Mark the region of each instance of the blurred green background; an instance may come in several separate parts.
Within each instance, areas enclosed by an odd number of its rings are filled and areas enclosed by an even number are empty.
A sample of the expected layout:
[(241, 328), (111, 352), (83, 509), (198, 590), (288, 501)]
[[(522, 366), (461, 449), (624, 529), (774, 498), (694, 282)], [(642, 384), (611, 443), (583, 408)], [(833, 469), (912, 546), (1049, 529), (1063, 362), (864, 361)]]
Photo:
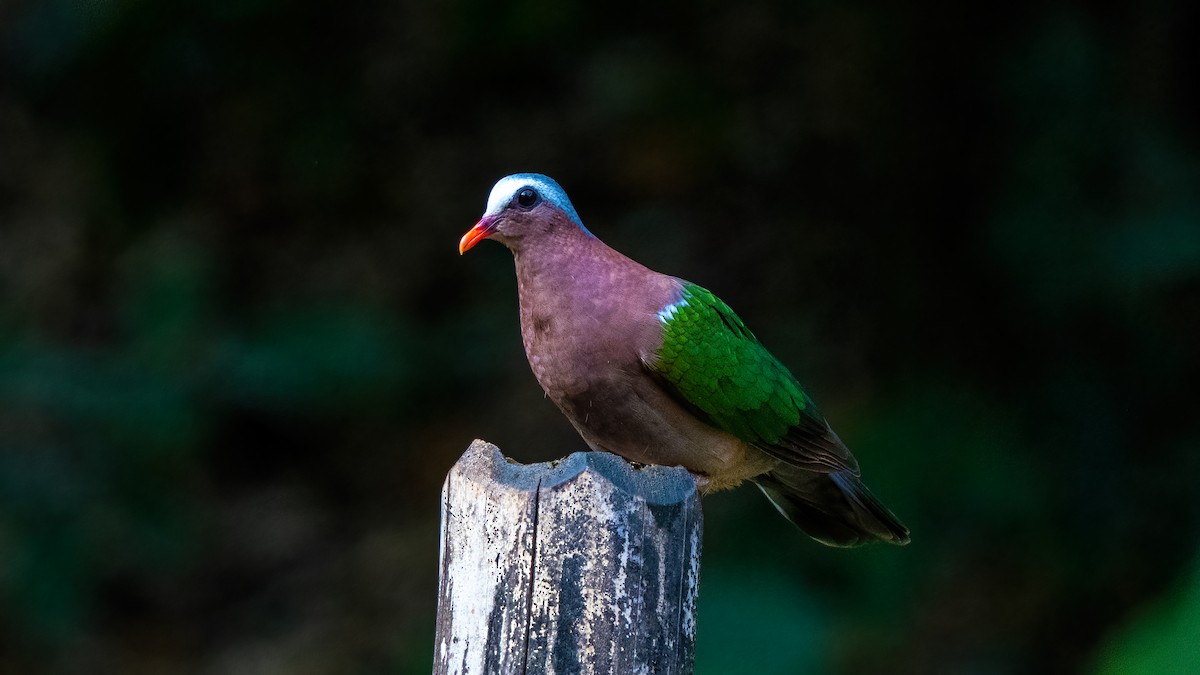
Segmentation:
[(0, 673), (426, 673), (432, 660), (440, 480), (475, 436), (524, 461), (547, 460), (584, 447), (531, 377), (520, 344), (511, 256), (491, 242), (460, 259), (456, 241), (480, 214), (493, 181), (516, 170), (548, 172), (565, 186), (590, 230), (635, 259), (720, 293), (806, 385), (863, 464), (868, 485), (914, 530), (911, 547), (826, 550), (798, 534), (750, 487), (708, 498), (697, 657), (698, 673), (1191, 673), (1200, 661), (1200, 174), (1200, 4), (1166, 0), (1089, 7), (1077, 2), (940, 3), (784, 2), (362, 2), (41, 0), (0, 6)]

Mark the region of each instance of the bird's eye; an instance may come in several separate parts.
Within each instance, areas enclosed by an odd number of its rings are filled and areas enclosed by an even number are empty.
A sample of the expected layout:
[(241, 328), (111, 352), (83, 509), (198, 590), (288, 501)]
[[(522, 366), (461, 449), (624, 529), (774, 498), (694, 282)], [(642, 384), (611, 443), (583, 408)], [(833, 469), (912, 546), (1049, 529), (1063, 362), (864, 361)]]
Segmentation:
[(535, 205), (539, 200), (539, 196), (537, 192), (530, 188), (522, 188), (517, 194), (517, 203), (524, 208), (529, 208)]

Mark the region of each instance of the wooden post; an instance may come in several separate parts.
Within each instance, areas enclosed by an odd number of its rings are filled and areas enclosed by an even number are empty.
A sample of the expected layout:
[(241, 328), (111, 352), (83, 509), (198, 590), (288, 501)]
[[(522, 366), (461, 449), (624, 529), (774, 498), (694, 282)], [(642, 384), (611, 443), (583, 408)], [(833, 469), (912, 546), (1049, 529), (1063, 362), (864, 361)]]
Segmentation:
[(434, 674), (525, 674), (692, 673), (702, 520), (700, 500), (692, 477), (684, 469), (649, 466), (637, 468), (609, 453), (579, 452), (556, 462), (523, 466), (506, 459), (495, 445), (476, 440), (451, 470), (443, 487), (441, 558)]

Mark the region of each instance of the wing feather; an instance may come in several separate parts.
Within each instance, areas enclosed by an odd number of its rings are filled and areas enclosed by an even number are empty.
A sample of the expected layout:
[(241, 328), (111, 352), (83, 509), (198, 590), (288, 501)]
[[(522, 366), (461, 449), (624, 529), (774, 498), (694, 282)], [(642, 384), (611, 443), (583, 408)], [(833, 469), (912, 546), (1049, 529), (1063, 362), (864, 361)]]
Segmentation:
[(683, 281), (679, 298), (658, 313), (663, 329), (662, 344), (658, 351), (643, 359), (643, 364), (665, 390), (703, 420), (790, 465), (823, 473), (846, 471), (858, 476), (858, 464), (790, 372), (760, 344), (736, 314), (721, 300), (702, 287)]

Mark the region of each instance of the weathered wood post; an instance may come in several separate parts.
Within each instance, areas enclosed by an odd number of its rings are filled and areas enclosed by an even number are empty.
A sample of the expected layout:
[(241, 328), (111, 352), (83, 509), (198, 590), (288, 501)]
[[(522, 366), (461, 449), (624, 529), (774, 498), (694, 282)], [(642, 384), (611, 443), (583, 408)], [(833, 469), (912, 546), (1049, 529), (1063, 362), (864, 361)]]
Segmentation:
[(702, 519), (700, 501), (692, 477), (682, 468), (651, 467), (635, 468), (623, 459), (607, 453), (581, 452), (555, 462), (522, 466), (505, 458), (496, 446), (476, 440), (448, 474), (443, 489), (441, 559), (434, 673), (439, 674), (667, 673), (692, 674)]

